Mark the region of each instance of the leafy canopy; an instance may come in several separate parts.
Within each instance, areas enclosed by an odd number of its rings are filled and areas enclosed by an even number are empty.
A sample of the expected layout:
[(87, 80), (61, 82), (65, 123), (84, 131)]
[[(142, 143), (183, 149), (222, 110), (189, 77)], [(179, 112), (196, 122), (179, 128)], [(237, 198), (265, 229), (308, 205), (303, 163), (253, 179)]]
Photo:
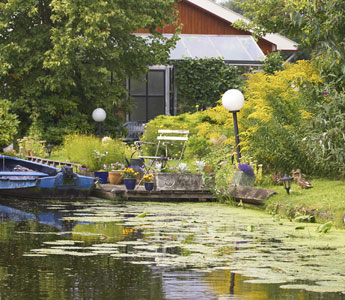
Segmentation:
[(8, 100), (0, 99), (0, 152), (3, 146), (4, 147), (8, 145), (12, 142), (13, 138), (17, 132), (17, 130), (19, 122), (16, 115), (9, 113), (10, 108), (11, 104)]
[(271, 75), (264, 72), (260, 72), (248, 75), (247, 86), (245, 90), (245, 96), (246, 102), (243, 108), (240, 112), (240, 129), (242, 152), (246, 154), (274, 170), (278, 170), (288, 172), (293, 168), (300, 168), (306, 171), (310, 171), (313, 164), (303, 146), (303, 139), (308, 135), (307, 126), (310, 122), (312, 118), (312, 110), (315, 105), (313, 95), (310, 91), (320, 83), (320, 79), (316, 71), (310, 63), (306, 61), (299, 61), (295, 64), (287, 64), (285, 69), (281, 71), (277, 71)]
[(341, 0), (278, 0), (234, 0), (244, 11), (246, 15), (250, 20), (249, 24), (244, 22), (237, 24), (242, 28), (254, 30), (254, 33), (261, 36), (267, 33), (281, 33), (292, 38), (295, 38), (301, 41), (302, 46), (307, 46), (314, 49), (314, 56), (318, 63), (322, 76), (336, 83), (338, 89), (345, 89), (345, 38), (344, 34), (345, 30), (345, 1)]
[(173, 63), (176, 68), (176, 80), (178, 89), (179, 109), (180, 112), (191, 111), (196, 108), (198, 110), (213, 107), (216, 105), (216, 100), (227, 90), (231, 88), (240, 88), (242, 84), (241, 73), (238, 67), (226, 64), (221, 58), (187, 58)]
[[(101, 105), (108, 113), (107, 126), (113, 129), (118, 117), (114, 117), (118, 109), (126, 109), (124, 100), (126, 94), (125, 79), (145, 72), (148, 65), (163, 64), (167, 61), (169, 50), (175, 43), (176, 35), (169, 40), (165, 38), (155, 29), (166, 24), (173, 24), (176, 19), (173, 0), (152, 1), (148, 0), (109, 0), (105, 1), (97, 0), (84, 1), (66, 0), (0, 0), (0, 94), (14, 103), (14, 109), (22, 121), (22, 132), (35, 120), (40, 124), (42, 133), (47, 140), (61, 141), (61, 135), (75, 130), (90, 131), (95, 127), (91, 119), (91, 111)], [(139, 29), (146, 29), (150, 34), (152, 39), (146, 40), (132, 33)]]

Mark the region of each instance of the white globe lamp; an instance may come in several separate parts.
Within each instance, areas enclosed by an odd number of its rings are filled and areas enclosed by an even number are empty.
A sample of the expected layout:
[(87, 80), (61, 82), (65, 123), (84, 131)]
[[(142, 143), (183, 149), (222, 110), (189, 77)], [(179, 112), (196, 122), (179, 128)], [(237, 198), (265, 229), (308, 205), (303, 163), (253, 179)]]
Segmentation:
[(96, 108), (92, 113), (92, 117), (94, 121), (98, 122), (98, 127), (100, 141), (102, 139), (101, 128), (101, 122), (103, 122), (106, 118), (106, 112), (101, 108)]
[(230, 89), (223, 94), (222, 101), (223, 106), (229, 111), (232, 112), (236, 111), (240, 111), (244, 104), (244, 97), (241, 91), (240, 91), (236, 89)]
[(93, 117), (94, 121), (99, 122), (103, 122), (106, 118), (106, 111), (105, 113), (104, 109), (100, 108), (96, 108), (92, 113), (92, 119)]
[(240, 91), (236, 89), (230, 89), (223, 94), (222, 101), (224, 108), (233, 113), (233, 117), (235, 134), (236, 147), (237, 157), (237, 162), (240, 163), (241, 156), (239, 142), (240, 144), (239, 137), (237, 119), (237, 112), (240, 111), (244, 104), (244, 97), (241, 91)]

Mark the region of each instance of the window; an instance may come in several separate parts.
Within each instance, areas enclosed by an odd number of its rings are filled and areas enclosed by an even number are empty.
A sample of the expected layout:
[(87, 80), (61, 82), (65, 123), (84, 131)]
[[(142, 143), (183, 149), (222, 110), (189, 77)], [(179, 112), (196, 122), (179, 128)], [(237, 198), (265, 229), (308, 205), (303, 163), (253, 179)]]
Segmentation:
[(165, 114), (165, 100), (166, 96), (165, 89), (165, 70), (150, 70), (149, 73), (138, 78), (129, 80), (129, 91), (130, 101), (132, 102), (133, 106), (132, 110), (129, 116), (129, 121), (141, 121), (146, 122), (152, 119), (159, 115)]

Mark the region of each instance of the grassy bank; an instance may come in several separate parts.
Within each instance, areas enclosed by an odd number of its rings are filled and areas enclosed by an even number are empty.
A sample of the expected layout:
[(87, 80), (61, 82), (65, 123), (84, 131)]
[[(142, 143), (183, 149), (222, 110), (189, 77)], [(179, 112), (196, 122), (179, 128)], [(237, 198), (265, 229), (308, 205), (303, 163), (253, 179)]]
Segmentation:
[(313, 188), (304, 190), (294, 183), (291, 185), (290, 195), (288, 195), (282, 186), (272, 185), (263, 187), (269, 189), (276, 191), (277, 194), (268, 199), (265, 208), (269, 213), (278, 214), (290, 218), (294, 218), (301, 215), (313, 215), (316, 221), (321, 223), (332, 220), (337, 227), (344, 227), (345, 201), (345, 181), (338, 180), (314, 179), (312, 182)]

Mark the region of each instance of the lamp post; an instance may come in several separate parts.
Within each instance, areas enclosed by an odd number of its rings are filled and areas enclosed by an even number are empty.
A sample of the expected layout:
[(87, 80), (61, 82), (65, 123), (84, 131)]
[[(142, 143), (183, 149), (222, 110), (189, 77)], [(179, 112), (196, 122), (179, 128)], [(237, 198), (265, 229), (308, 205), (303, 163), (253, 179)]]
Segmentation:
[(243, 106), (244, 104), (244, 97), (240, 90), (234, 89), (230, 89), (223, 94), (222, 101), (224, 108), (233, 113), (233, 117), (235, 134), (236, 147), (237, 157), (237, 162), (240, 163), (241, 156), (239, 142), (238, 128), (237, 119), (237, 112), (239, 112)]
[(279, 181), (282, 181), (284, 185), (285, 190), (286, 189), (288, 195), (290, 192), (291, 182), (293, 179), (294, 178), (290, 177), (286, 174), (281, 178), (280, 177)]
[(100, 141), (102, 137), (101, 134), (101, 122), (103, 122), (106, 118), (106, 112), (101, 108), (96, 108), (92, 113), (92, 117), (94, 121), (98, 122), (98, 127), (99, 135)]
[(45, 146), (48, 156), (50, 157), (51, 155), (52, 150), (53, 146), (50, 144), (49, 144)]

